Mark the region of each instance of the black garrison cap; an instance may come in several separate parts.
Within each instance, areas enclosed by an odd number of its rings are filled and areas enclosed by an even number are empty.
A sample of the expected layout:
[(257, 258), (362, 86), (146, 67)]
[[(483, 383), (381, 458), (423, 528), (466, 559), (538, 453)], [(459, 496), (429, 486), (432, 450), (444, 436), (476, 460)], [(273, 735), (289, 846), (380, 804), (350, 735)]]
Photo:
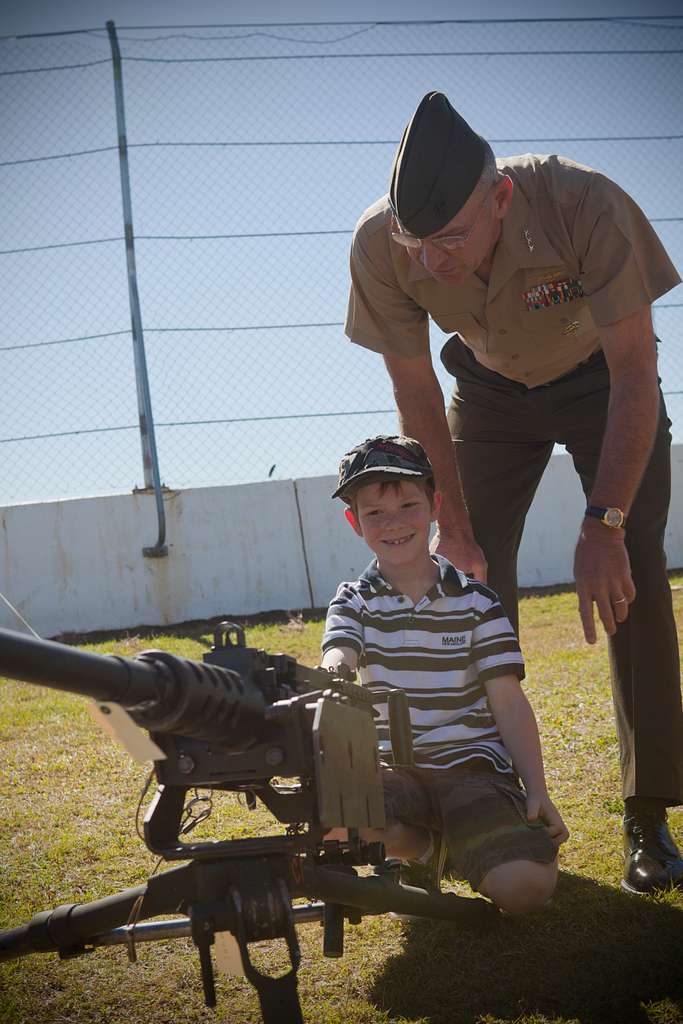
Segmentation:
[(440, 230), (456, 215), (468, 199), (477, 183), (483, 169), (487, 144), (456, 111), (442, 92), (430, 92), (423, 97), (405, 130), (394, 159), (389, 192), (394, 209), (402, 226), (418, 237), (428, 236)]

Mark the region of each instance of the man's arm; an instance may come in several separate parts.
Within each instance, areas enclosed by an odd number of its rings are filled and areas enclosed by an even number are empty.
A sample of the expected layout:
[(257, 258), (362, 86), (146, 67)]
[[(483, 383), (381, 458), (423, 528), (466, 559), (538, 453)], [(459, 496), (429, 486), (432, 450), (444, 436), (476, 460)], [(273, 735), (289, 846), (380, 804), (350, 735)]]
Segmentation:
[(445, 414), (443, 393), (433, 368), (430, 354), (411, 358), (383, 355), (393, 386), (402, 434), (416, 438), (423, 445), (433, 465), (438, 488), (442, 491), (443, 498), (438, 520), (438, 532), (433, 549), (443, 555), (465, 573), (482, 581), (486, 580), (486, 560), (474, 537), (463, 495), (452, 443)]
[[(590, 504), (605, 507), (618, 507), (627, 515), (635, 497), (650, 455), (657, 425), (659, 405), (656, 346), (649, 305), (614, 323), (600, 328), (602, 345), (610, 373), (610, 395), (607, 420), (596, 477), (590, 498)], [(580, 614), (587, 643), (594, 643), (596, 639), (593, 606), (595, 602), (606, 633), (611, 636), (628, 614), (628, 606), (635, 596), (623, 528), (608, 528), (597, 519), (584, 518), (576, 548), (574, 568)]]
[(501, 736), (515, 768), (524, 783), (527, 796), (527, 816), (529, 820), (542, 820), (546, 825), (550, 835), (558, 845), (565, 841), (569, 834), (560, 814), (548, 795), (544, 771), (540, 741), (535, 716), (516, 676), (507, 675), (488, 680), (484, 683), (490, 708)]

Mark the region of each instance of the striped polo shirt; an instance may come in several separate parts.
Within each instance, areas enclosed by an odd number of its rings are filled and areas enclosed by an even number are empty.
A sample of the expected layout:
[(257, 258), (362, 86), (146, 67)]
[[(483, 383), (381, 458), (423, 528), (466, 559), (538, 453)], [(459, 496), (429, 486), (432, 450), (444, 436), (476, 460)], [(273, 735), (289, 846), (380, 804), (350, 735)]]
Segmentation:
[(391, 757), (386, 694), (393, 688), (402, 688), (408, 696), (416, 767), (442, 769), (482, 759), (500, 772), (511, 772), (510, 759), (490, 710), (484, 685), (486, 681), (509, 673), (524, 678), (524, 665), (517, 638), (494, 592), (477, 581), (468, 578), (441, 556), (433, 556), (439, 567), (439, 581), (415, 604), (408, 596), (398, 592), (381, 576), (375, 559), (357, 581), (341, 583), (329, 607), (322, 644), (323, 652), (336, 647), (348, 647), (358, 652), (360, 681), (377, 695), (375, 705), (380, 715), (376, 721), (381, 761), (390, 765)]

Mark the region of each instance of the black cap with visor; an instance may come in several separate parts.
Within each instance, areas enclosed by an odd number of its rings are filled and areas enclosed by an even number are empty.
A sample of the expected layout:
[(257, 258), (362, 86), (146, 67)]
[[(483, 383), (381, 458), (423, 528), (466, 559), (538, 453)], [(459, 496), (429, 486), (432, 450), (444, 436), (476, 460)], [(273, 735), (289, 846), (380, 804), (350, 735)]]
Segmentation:
[(340, 497), (349, 503), (348, 493), (355, 492), (360, 483), (373, 482), (377, 479), (418, 478), (434, 479), (433, 468), (425, 451), (418, 441), (408, 437), (398, 435), (392, 436), (382, 435), (368, 439), (344, 455), (340, 463), (337, 489), (332, 493), (333, 498)]

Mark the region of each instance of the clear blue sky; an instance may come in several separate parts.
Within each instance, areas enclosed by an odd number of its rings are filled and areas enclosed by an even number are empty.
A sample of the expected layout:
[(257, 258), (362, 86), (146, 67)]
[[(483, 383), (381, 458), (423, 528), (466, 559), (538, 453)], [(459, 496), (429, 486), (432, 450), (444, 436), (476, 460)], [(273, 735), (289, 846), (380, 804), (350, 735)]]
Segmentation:
[[(379, 357), (348, 345), (341, 329), (348, 283), (347, 252), (351, 229), (362, 209), (384, 191), (395, 141), (424, 90), (442, 88), (499, 153), (557, 151), (607, 172), (633, 194), (648, 213), (679, 267), (683, 265), (683, 230), (679, 198), (683, 141), (595, 143), (600, 136), (683, 135), (681, 56), (546, 56), (535, 51), (674, 45), (667, 30), (569, 25), (377, 29), (351, 34), (347, 28), (240, 33), (245, 23), (388, 21), (415, 18), (415, 4), (351, 0), (342, 3), (182, 2), (5, 2), (0, 8), (0, 35), (64, 32), (116, 22), (122, 44), (139, 280), (162, 476), (171, 487), (334, 472), (340, 452), (366, 434), (396, 428), (391, 392)], [(11, 382), (0, 412), (0, 438), (66, 433), (61, 439), (0, 443), (0, 502), (129, 490), (142, 483), (132, 360), (108, 44), (101, 33), (18, 43), (5, 39), (0, 56), (12, 55), (17, 68), (103, 61), (95, 68), (0, 79), (4, 159), (33, 162), (0, 169), (4, 250), (30, 247), (31, 252), (1, 256), (6, 298), (0, 337), (3, 379)], [(420, 19), (625, 16), (683, 14), (677, 2), (435, 2), (420, 4)], [(331, 44), (336, 51), (526, 50), (519, 56), (322, 61)], [(682, 310), (668, 309), (658, 313), (664, 379), (683, 389)], [(131, 27), (188, 25), (230, 24), (238, 43), (189, 40), (180, 31), (134, 32)], [(219, 65), (200, 62), (216, 53), (250, 60)], [(209, 239), (205, 236), (280, 233), (280, 238)], [(683, 432), (683, 401), (670, 399), (679, 435)], [(191, 55), (194, 65), (149, 62)], [(189, 427), (197, 419), (235, 422)], [(269, 423), (248, 421), (265, 416), (286, 417)], [(583, 141), (535, 144), (549, 138)], [(352, 408), (354, 416), (325, 418)], [(291, 52), (315, 57), (292, 62)]]

